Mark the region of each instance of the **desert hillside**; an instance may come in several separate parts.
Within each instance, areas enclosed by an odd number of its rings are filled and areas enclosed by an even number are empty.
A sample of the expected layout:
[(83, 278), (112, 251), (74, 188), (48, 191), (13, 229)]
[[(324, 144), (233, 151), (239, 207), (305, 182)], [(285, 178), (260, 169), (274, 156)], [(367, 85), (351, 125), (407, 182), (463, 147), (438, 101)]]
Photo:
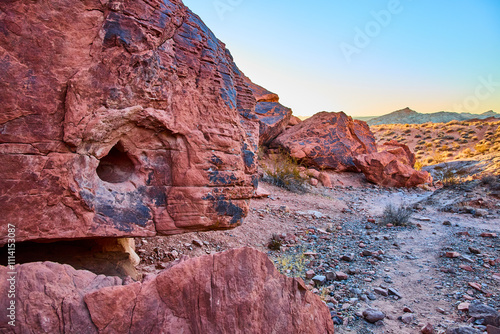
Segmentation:
[(420, 113), (408, 108), (403, 109), (378, 117), (372, 117), (366, 120), (369, 125), (396, 124), (423, 124), (428, 122), (437, 123), (445, 123), (453, 121), (463, 121), (476, 119), (499, 118), (500, 120), (500, 114), (496, 113), (493, 111), (488, 111), (481, 114), (449, 112), (443, 111), (432, 113)]
[(409, 146), (411, 150), (415, 152), (417, 160), (416, 167), (421, 167), (459, 160), (475, 160), (484, 163), (484, 172), (498, 174), (500, 170), (500, 120), (483, 121), (478, 119), (473, 121), (453, 121), (446, 123), (398, 124), (372, 125), (371, 129), (376, 136), (378, 145), (390, 140), (395, 140)]

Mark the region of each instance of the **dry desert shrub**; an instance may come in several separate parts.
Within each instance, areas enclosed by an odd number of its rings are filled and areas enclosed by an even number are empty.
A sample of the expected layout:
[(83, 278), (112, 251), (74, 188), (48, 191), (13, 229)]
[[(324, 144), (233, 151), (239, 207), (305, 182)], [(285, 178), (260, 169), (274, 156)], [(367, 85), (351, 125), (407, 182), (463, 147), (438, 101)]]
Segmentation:
[(432, 158), (436, 165), (437, 164), (444, 162), (446, 160), (446, 156), (444, 154), (440, 153), (438, 153), (436, 152), (432, 157)]
[(414, 168), (415, 170), (420, 171), (423, 169), (421, 168), (425, 166), (423, 164), (420, 160), (421, 156), (415, 158), (417, 159), (414, 166)]
[(381, 222), (384, 224), (391, 224), (395, 226), (407, 226), (412, 215), (413, 211), (408, 207), (402, 205), (398, 206), (392, 205), (394, 204), (390, 204), (385, 207), (382, 217)]
[(297, 161), (284, 152), (281, 152), (275, 156), (269, 164), (262, 163), (264, 174), (262, 178), (262, 181), (284, 188), (292, 192), (299, 193), (303, 193), (307, 191), (307, 189), (305, 185), (309, 178), (302, 176), (300, 166)]
[(474, 154), (470, 148), (466, 148), (460, 152), (458, 156), (462, 158), (468, 158), (474, 156)]
[(440, 150), (438, 151), (447, 152), (451, 149), (450, 148), (448, 145), (444, 145), (438, 149)]
[(291, 253), (287, 252), (279, 255), (275, 258), (271, 257), (272, 260), (275, 264), (277, 269), (283, 274), (292, 277), (299, 277), (303, 275), (306, 268), (306, 264), (307, 258), (306, 253), (304, 249), (299, 249)]
[(277, 234), (273, 234), (268, 244), (268, 247), (270, 250), (279, 251), (281, 248), (283, 241), (281, 236)]
[(485, 143), (481, 144), (479, 143), (475, 145), (475, 149), (478, 153), (482, 154), (488, 151), (489, 151), (490, 147), (490, 143)]
[(441, 181), (443, 185), (443, 187), (447, 188), (455, 186), (462, 183), (466, 181), (466, 179), (456, 174), (453, 170), (449, 169), (445, 170), (438, 176), (436, 181)]
[(496, 190), (500, 189), (500, 176), (491, 174), (485, 174), (481, 179), (481, 185), (487, 186), (491, 188), (492, 189)]

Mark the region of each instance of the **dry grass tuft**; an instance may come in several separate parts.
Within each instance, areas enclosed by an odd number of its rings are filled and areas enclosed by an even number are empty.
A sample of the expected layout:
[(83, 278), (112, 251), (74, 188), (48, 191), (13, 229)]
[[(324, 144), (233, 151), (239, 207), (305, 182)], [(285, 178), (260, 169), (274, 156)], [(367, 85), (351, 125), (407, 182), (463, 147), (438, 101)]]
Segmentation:
[(406, 226), (409, 224), (409, 220), (414, 212), (409, 208), (401, 205), (397, 207), (389, 203), (389, 205), (385, 207), (381, 221), (384, 224), (391, 224), (395, 226)]

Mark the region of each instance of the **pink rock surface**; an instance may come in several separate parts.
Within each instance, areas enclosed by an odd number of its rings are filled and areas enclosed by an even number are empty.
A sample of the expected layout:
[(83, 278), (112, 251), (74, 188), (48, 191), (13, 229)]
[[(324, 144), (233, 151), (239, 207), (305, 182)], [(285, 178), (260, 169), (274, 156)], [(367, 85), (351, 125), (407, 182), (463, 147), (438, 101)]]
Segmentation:
[(319, 180), (323, 185), (325, 187), (330, 188), (332, 187), (332, 183), (329, 174), (325, 172), (321, 172), (319, 175)]
[[(122, 281), (117, 277), (98, 276), (88, 271), (82, 270), (76, 270), (70, 266), (51, 262), (38, 262), (14, 266), (14, 271), (0, 265), (0, 291), (2, 298), (0, 298), (0, 332), (5, 333), (98, 333), (97, 328), (92, 321), (88, 310), (83, 299), (85, 294), (110, 286), (121, 285)], [(16, 318), (15, 327), (9, 325), (6, 310), (11, 300), (15, 300)], [(7, 279), (12, 271), (16, 272), (16, 286), (15, 299), (8, 298), (9, 283)]]
[(292, 110), (276, 102), (258, 102), (255, 108), (255, 114), (259, 122), (259, 145), (268, 145), (279, 135), (286, 129), (292, 115)]
[[(243, 248), (175, 263), (157, 276), (148, 277), (145, 281), (122, 285), (122, 280), (116, 277), (98, 276), (90, 272), (51, 262), (40, 262), (16, 265), (16, 327), (9, 326), (5, 311), (0, 314), (0, 332), (7, 333), (198, 333), (333, 333), (333, 326), (328, 309), (319, 297), (307, 291), (303, 281), (280, 275), (265, 254), (250, 248)], [(0, 292), (4, 297), (0, 298), (0, 308), (6, 310), (10, 301), (8, 297), (8, 267), (0, 267)]]
[(248, 85), (257, 101), (258, 102), (279, 102), (279, 96), (275, 93), (272, 92), (261, 86), (254, 83), (247, 77), (245, 77), (245, 81)]
[(271, 145), (280, 147), (289, 152), (291, 156), (308, 165), (323, 168), (331, 169), (337, 171), (358, 171), (353, 162), (353, 157), (357, 155), (376, 152), (376, 146), (375, 139), (366, 122), (354, 120), (342, 112), (337, 113), (321, 112), (290, 128), (277, 137)]
[(383, 144), (379, 149), (381, 151), (396, 152), (394, 153), (399, 154), (401, 153), (400, 148), (402, 148), (406, 156), (406, 160), (410, 166), (411, 167), (413, 168), (416, 162), (416, 159), (414, 154), (406, 144), (403, 144), (398, 142), (394, 140), (392, 140)]
[[(47, 2), (8, 1), (0, 3), (0, 62), (3, 68), (0, 89), (0, 204), (2, 210), (1, 226), (11, 223), (17, 226), (17, 241), (101, 237), (170, 235), (189, 231), (231, 228), (240, 225), (248, 210), (248, 199), (252, 197), (256, 184), (254, 154), (257, 144), (258, 122), (244, 116), (254, 112), (255, 99), (225, 47), (200, 20), (179, 1), (96, 1), (72, 2), (58, 0)], [(5, 234), (1, 234), (0, 245), (6, 243)]]
[(217, 333), (333, 333), (333, 326), (328, 309), (319, 297), (307, 291), (302, 281), (280, 275), (265, 254), (249, 248), (242, 248), (213, 255), (209, 255), (184, 261), (164, 271), (154, 278), (145, 282), (106, 288), (87, 294), (85, 300), (93, 321), (101, 333)]
[(380, 148), (385, 151), (358, 156), (354, 158), (354, 162), (359, 169), (363, 172), (368, 181), (382, 186), (391, 187), (413, 187), (418, 185), (432, 182), (432, 177), (428, 172), (422, 171), (417, 171), (413, 168), (415, 161), (415, 156), (406, 145), (391, 141), (385, 144)]
[(297, 117), (292, 115), (288, 124), (289, 127), (297, 125), (303, 121), (301, 119)]

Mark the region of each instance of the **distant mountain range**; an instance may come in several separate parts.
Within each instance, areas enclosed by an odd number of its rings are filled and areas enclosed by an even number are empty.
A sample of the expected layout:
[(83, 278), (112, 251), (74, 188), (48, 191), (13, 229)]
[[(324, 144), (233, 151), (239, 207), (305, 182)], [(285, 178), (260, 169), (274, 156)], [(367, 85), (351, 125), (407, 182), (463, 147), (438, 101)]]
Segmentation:
[(485, 119), (493, 117), (500, 119), (500, 114), (490, 111), (481, 114), (446, 112), (445, 111), (425, 114), (426, 113), (419, 113), (408, 108), (406, 108), (378, 117), (360, 117), (356, 119), (367, 121), (368, 125), (393, 124), (421, 124), (429, 122), (436, 123), (446, 123), (454, 120), (463, 121), (473, 119)]

